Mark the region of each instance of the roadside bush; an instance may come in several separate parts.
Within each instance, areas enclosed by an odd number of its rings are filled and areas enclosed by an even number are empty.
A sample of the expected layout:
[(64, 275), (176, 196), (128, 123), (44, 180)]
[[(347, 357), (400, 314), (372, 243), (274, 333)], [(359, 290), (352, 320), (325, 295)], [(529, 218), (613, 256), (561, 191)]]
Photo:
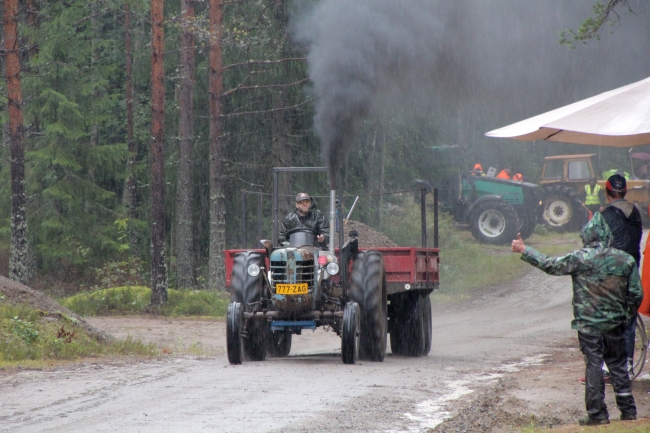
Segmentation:
[[(62, 305), (83, 316), (112, 315), (124, 315), (141, 314), (150, 310), (150, 303), (151, 291), (149, 287), (137, 286), (126, 286), (98, 290), (91, 292), (82, 293), (63, 299), (59, 301)], [(220, 292), (199, 290), (180, 290), (168, 289), (168, 301), (157, 312), (166, 316), (200, 316), (223, 317), (227, 308), (228, 300), (228, 295)]]
[(117, 287), (124, 286), (143, 286), (147, 284), (148, 277), (145, 268), (144, 263), (141, 259), (133, 257), (128, 257), (124, 260), (120, 261), (107, 262), (103, 267), (94, 269), (95, 277), (95, 284), (90, 289), (95, 290), (105, 288)]
[(73, 360), (91, 356), (125, 355), (154, 356), (158, 355), (158, 350), (154, 344), (145, 344), (138, 340), (129, 339), (112, 343), (102, 343), (89, 336), (84, 329), (63, 318), (44, 317), (40, 312), (25, 305), (15, 305), (9, 304), (0, 299), (0, 367), (26, 364), (38, 367), (42, 366), (43, 361), (54, 360)]

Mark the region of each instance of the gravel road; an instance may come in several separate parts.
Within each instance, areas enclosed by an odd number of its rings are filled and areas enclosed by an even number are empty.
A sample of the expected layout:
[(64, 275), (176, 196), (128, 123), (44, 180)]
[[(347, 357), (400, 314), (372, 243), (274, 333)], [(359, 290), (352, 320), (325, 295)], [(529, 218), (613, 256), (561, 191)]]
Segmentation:
[[(569, 422), (582, 411), (582, 387), (575, 379), (582, 374), (581, 356), (577, 350), (575, 334), (571, 329), (570, 278), (549, 277), (533, 268), (525, 277), (505, 287), (485, 288), (467, 302), (439, 302), (433, 293), (433, 345), (429, 357), (411, 358), (388, 355), (383, 363), (363, 362), (356, 365), (343, 365), (340, 358), (340, 338), (321, 329), (295, 338), (290, 357), (230, 366), (225, 355), (225, 324), (221, 321), (128, 317), (88, 319), (91, 324), (119, 338), (132, 335), (157, 344), (169, 355), (146, 361), (92, 361), (52, 370), (28, 370), (0, 373), (0, 432), (200, 432), (425, 432), (436, 427), (436, 431), (497, 431), (505, 425), (524, 425), (534, 419), (550, 425)], [(645, 386), (637, 381), (634, 392), (647, 416), (648, 403)]]

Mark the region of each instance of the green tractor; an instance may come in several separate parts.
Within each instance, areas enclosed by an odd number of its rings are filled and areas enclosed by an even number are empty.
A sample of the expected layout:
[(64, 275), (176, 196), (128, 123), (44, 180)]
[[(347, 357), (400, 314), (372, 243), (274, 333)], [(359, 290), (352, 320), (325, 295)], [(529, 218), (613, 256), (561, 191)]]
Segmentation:
[(525, 182), (519, 182), (486, 176), (478, 176), (470, 174), (461, 177), (459, 191), (446, 200), (445, 210), (450, 211), (459, 225), (469, 227), (475, 239), (482, 243), (501, 245), (509, 244), (519, 232), (524, 240), (533, 233), (537, 224), (538, 218), (541, 214), (542, 191), (537, 185)]

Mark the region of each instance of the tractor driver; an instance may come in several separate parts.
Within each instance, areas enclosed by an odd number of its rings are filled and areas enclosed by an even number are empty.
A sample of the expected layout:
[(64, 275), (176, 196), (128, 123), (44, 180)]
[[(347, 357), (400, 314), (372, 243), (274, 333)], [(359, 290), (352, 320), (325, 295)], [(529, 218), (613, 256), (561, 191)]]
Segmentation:
[(292, 212), (283, 220), (282, 227), (279, 234), (279, 238), (280, 242), (284, 241), (288, 241), (287, 233), (294, 229), (302, 227), (313, 230), (318, 233), (317, 240), (321, 247), (326, 247), (329, 241), (329, 223), (325, 216), (317, 208), (315, 202), (306, 192), (297, 193), (295, 200), (296, 206), (296, 210)]

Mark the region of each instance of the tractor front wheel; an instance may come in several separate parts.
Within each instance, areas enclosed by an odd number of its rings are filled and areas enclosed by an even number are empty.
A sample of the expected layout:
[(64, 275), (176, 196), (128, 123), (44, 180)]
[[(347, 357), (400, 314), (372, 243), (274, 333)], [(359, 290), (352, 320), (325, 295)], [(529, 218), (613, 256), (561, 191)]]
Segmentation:
[[(268, 351), (271, 356), (276, 357), (285, 357), (289, 355), (291, 349), (292, 339), (292, 334), (289, 330), (282, 331), (278, 331), (272, 332), (269, 328), (268, 343)], [(268, 326), (270, 327), (270, 323)]]
[(241, 304), (237, 302), (232, 302), (228, 305), (227, 312), (227, 353), (229, 362), (234, 365), (238, 364), (242, 364), (244, 355), (243, 350), (243, 309)]
[(471, 230), (475, 239), (482, 243), (501, 245), (509, 244), (515, 238), (519, 224), (517, 214), (512, 206), (500, 200), (490, 200), (479, 204), (472, 211), (470, 217)]
[(355, 364), (359, 355), (360, 331), (360, 313), (358, 304), (354, 302), (347, 302), (344, 308), (344, 313), (342, 323), (341, 348), (343, 364)]

